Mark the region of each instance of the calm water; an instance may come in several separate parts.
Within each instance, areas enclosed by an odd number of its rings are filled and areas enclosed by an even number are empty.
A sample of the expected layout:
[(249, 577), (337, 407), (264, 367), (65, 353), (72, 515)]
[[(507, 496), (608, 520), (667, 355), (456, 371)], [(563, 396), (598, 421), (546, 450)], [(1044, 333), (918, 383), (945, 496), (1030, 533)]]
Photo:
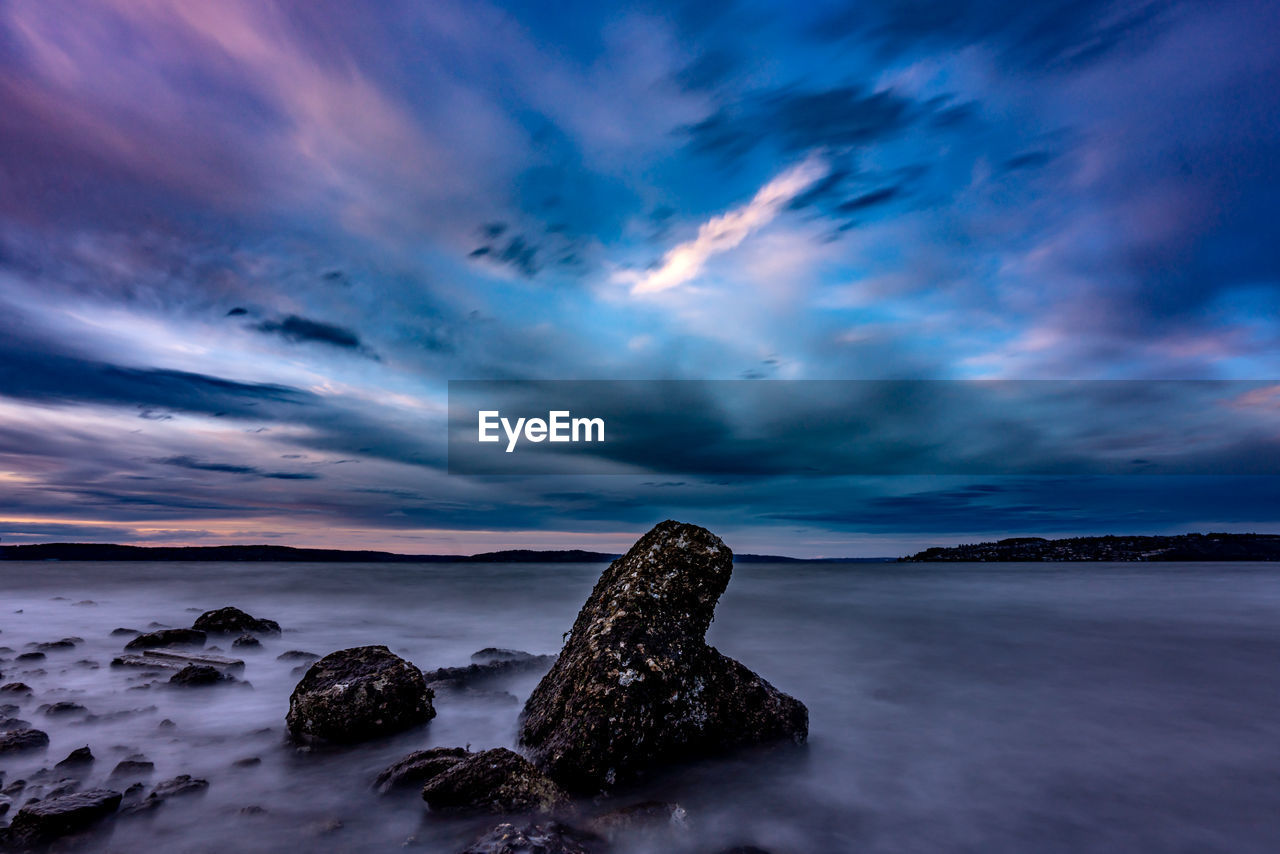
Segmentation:
[[(1254, 564), (1120, 565), (870, 565), (738, 566), (711, 631), (711, 641), (810, 706), (811, 742), (805, 749), (773, 751), (680, 769), (614, 801), (585, 805), (587, 814), (650, 797), (677, 801), (689, 811), (687, 830), (621, 848), (627, 851), (713, 852), (732, 844), (753, 843), (779, 854), (807, 852), (1267, 852), (1280, 851), (1280, 567)], [(87, 785), (99, 783), (122, 757), (139, 751), (157, 764), (156, 781), (184, 772), (211, 780), (206, 796), (172, 801), (148, 817), (116, 820), (102, 851), (389, 851), (413, 837), (417, 850), (454, 852), (491, 822), (434, 819), (414, 795), (379, 799), (368, 788), (378, 770), (410, 750), (434, 745), (513, 746), (518, 712), (538, 674), (498, 686), (507, 693), (438, 696), (438, 717), (424, 729), (384, 742), (334, 752), (298, 753), (283, 742), (283, 720), (296, 675), (275, 656), (289, 648), (321, 653), (356, 645), (382, 643), (425, 669), (467, 663), (473, 651), (490, 645), (554, 653), (602, 566), (31, 563), (0, 563), (0, 644), (21, 653), (25, 644), (80, 635), (86, 643), (25, 667), (3, 652), (5, 681), (20, 679), (36, 689), (19, 714), (52, 736), (48, 754), (3, 762), (6, 783), (29, 774), (87, 743), (99, 759)], [(138, 672), (106, 667), (127, 639), (107, 636), (114, 627), (187, 626), (200, 611), (230, 604), (282, 623), (286, 634), (243, 656), (251, 689), (231, 685), (183, 692), (138, 688)], [(44, 717), (35, 707), (61, 699), (75, 700), (102, 718), (92, 723)], [(261, 757), (254, 768), (231, 767), (244, 757)]]

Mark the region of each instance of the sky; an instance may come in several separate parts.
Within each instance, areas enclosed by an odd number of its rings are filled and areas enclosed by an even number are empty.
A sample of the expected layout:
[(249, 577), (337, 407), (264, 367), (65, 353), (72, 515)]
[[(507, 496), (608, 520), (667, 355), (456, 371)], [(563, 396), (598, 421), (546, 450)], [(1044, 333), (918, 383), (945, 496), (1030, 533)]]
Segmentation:
[[(1002, 536), (1280, 529), (1278, 479), (1239, 471), (1190, 475), (797, 475), (765, 471), (502, 476), (449, 474), (446, 463), (448, 380), (667, 379), (1253, 380), (1280, 379), (1280, 50), (1280, 5), (1267, 1), (909, 0), (869, 3), (680, 2), (558, 3), (127, 0), (0, 0), (0, 541), (91, 541), (192, 545), (246, 542), (452, 554), (511, 547), (620, 549), (664, 517), (710, 526), (736, 550), (804, 556), (887, 555)], [(778, 447), (804, 440), (802, 423)]]

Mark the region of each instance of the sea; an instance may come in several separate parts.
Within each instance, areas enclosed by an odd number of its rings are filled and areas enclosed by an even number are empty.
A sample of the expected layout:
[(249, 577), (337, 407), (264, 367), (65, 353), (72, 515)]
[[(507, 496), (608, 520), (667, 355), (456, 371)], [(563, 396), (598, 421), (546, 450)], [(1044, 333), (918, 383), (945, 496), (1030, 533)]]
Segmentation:
[[(763, 748), (667, 769), (635, 787), (580, 803), (570, 822), (585, 825), (600, 813), (648, 800), (680, 804), (682, 817), (614, 841), (619, 854), (711, 854), (745, 844), (776, 854), (883, 854), (1273, 853), (1280, 850), (1280, 565), (1248, 563), (833, 564), (740, 564), (717, 610), (708, 641), (809, 706), (809, 743)], [(438, 693), (436, 718), (420, 730), (347, 748), (302, 750), (287, 741), (284, 720), (299, 664), (276, 658), (288, 649), (320, 653), (380, 643), (424, 669), (468, 664), (475, 651), (489, 646), (555, 654), (603, 564), (409, 564), (2, 562), (0, 568), (0, 682), (24, 681), (33, 696), (0, 698), (52, 739), (48, 751), (0, 758), (1, 785), (67, 776), (46, 770), (77, 747), (89, 746), (96, 759), (80, 786), (119, 785), (107, 777), (119, 760), (139, 755), (156, 764), (152, 783), (184, 773), (210, 781), (204, 794), (171, 799), (153, 812), (108, 820), (82, 850), (132, 852), (459, 852), (499, 819), (435, 816), (413, 790), (384, 797), (371, 788), (378, 771), (412, 750), (435, 746), (516, 747), (519, 711), (541, 674), (531, 671), (470, 690)], [(285, 631), (258, 650), (227, 650), (246, 661), (241, 684), (179, 690), (110, 663), (127, 641), (112, 629), (189, 626), (199, 612), (228, 605), (280, 622)], [(30, 645), (68, 637), (83, 641), (34, 663), (13, 660)], [(63, 700), (85, 711), (48, 717), (39, 707)], [(1, 824), (26, 800), (18, 792)]]

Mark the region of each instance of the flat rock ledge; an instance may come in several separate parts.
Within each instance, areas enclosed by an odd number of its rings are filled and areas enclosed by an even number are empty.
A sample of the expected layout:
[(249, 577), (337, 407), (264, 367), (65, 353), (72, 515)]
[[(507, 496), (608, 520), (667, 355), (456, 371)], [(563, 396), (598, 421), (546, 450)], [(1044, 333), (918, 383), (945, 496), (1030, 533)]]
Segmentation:
[(705, 635), (732, 571), (732, 553), (719, 538), (704, 528), (668, 520), (656, 526), (606, 569), (578, 615), (559, 658), (528, 699), (522, 718), (520, 741), (539, 766), (570, 792), (595, 793), (641, 777), (648, 771), (677, 762), (724, 753), (746, 745), (785, 740), (801, 743), (808, 737), (808, 711), (802, 703), (780, 691), (746, 667), (706, 644)]
[(554, 782), (523, 757), (505, 748), (497, 748), (469, 755), (427, 781), (422, 791), (422, 798), (434, 812), (475, 813), (549, 813), (568, 805), (568, 797)]
[(436, 715), (432, 702), (434, 694), (427, 686), (420, 671), (410, 663), (390, 652), (386, 646), (365, 646), (334, 652), (313, 663), (293, 691), (286, 719), (288, 730), (295, 739), (306, 741), (317, 740), (338, 743), (355, 743), (400, 732), (426, 723)]
[(103, 787), (80, 792), (47, 798), (26, 805), (15, 814), (4, 841), (4, 847), (9, 850), (27, 850), (45, 845), (59, 838), (84, 831), (102, 819), (115, 813), (119, 807), (122, 797), (121, 793)]

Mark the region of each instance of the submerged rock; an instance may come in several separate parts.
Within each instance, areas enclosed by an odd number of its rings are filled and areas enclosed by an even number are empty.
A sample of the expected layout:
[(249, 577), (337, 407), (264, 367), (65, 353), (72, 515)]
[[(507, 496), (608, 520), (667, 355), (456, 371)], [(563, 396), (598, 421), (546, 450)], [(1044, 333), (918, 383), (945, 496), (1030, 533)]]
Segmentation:
[(489, 648), (478, 652), (472, 656), (473, 663), (463, 666), (438, 668), (423, 673), (427, 683), (433, 687), (452, 688), (464, 688), (483, 683), (490, 680), (522, 673), (549, 669), (556, 659), (555, 655), (535, 655), (524, 652)]
[(436, 747), (431, 749), (416, 751), (406, 756), (382, 771), (375, 780), (374, 787), (379, 793), (384, 794), (394, 789), (405, 788), (418, 785), (452, 767), (470, 754), (465, 748)]
[(301, 650), (289, 650), (277, 656), (277, 661), (296, 661), (309, 662), (314, 661), (320, 658), (317, 654)]
[(116, 812), (122, 797), (120, 793), (107, 789), (99, 788), (83, 792), (47, 798), (24, 806), (14, 817), (10, 826), (7, 841), (9, 846), (19, 850), (46, 844), (64, 836), (85, 830), (102, 819)]
[(690, 758), (719, 754), (739, 746), (785, 739), (804, 742), (809, 718), (804, 704), (783, 693), (744, 666), (707, 645), (704, 637), (732, 571), (732, 553), (717, 536), (702, 528), (668, 520), (656, 526), (606, 569), (576, 619), (560, 658), (530, 696), (524, 710), (520, 741), (552, 777), (571, 790), (594, 792), (641, 775), (647, 770)]
[(202, 793), (208, 789), (209, 783), (206, 779), (194, 778), (190, 775), (183, 774), (160, 783), (155, 787), (149, 797), (162, 799), (193, 794)]
[(487, 812), (504, 813), (549, 812), (567, 803), (567, 796), (554, 782), (521, 756), (506, 748), (497, 748), (470, 755), (428, 780), (422, 791), (422, 797), (432, 810), (444, 812)]
[(28, 728), (5, 732), (0, 732), (0, 755), (30, 752), (47, 748), (49, 741), (48, 735), (44, 731)]
[(125, 645), (125, 650), (151, 649), (177, 646), (182, 647), (204, 647), (207, 639), (205, 632), (192, 629), (177, 628), (173, 629), (161, 629), (136, 636)]
[(687, 811), (678, 804), (655, 801), (647, 801), (611, 810), (593, 819), (589, 825), (592, 830), (610, 839), (639, 834), (648, 835), (673, 830), (684, 830), (687, 826)]
[(154, 772), (155, 766), (153, 762), (143, 759), (126, 759), (117, 763), (109, 777), (114, 780), (125, 779), (136, 779), (140, 777), (150, 776)]
[(589, 854), (598, 850), (598, 838), (553, 822), (543, 824), (527, 824), (519, 826), (509, 823), (499, 824), (467, 847), (461, 854)]
[(92, 753), (89, 746), (85, 745), (72, 751), (66, 758), (56, 763), (55, 768), (82, 768), (93, 764), (95, 758)]
[(212, 666), (197, 664), (188, 664), (172, 675), (167, 684), (183, 687), (195, 687), (235, 681), (235, 677), (224, 673)]
[(193, 624), (193, 628), (212, 634), (239, 635), (245, 633), (280, 634), (282, 629), (276, 621), (256, 618), (237, 608), (229, 606), (202, 613)]
[(384, 646), (365, 646), (332, 653), (312, 664), (292, 693), (286, 721), (289, 731), (295, 738), (323, 740), (342, 743), (353, 743), (399, 732), (425, 723), (436, 715), (432, 702), (434, 696), (416, 667), (392, 653)]

